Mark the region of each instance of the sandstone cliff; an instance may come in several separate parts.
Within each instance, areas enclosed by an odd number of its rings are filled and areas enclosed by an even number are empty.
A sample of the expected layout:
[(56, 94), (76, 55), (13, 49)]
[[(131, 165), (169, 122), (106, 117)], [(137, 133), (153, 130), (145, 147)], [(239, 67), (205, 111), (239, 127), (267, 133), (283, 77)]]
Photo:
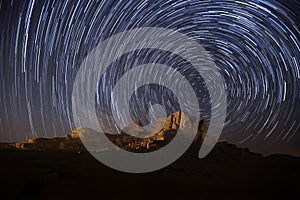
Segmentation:
[[(139, 120), (134, 121), (124, 128), (121, 134), (114, 134), (106, 133), (106, 135), (110, 141), (120, 148), (134, 152), (147, 152), (154, 151), (168, 144), (174, 137), (180, 128), (184, 128), (188, 130), (192, 127), (197, 126), (198, 132), (194, 142), (200, 143), (202, 142), (206, 134), (208, 127), (208, 121), (206, 120), (199, 121), (195, 118), (190, 117), (183, 113), (179, 112), (176, 112), (164, 119), (159, 119), (151, 133), (146, 131)], [(7, 144), (0, 146), (3, 149), (16, 149), (38, 151), (58, 151), (81, 152), (86, 151), (86, 149), (82, 143), (80, 138), (87, 136), (93, 139), (97, 139), (97, 132), (87, 129), (80, 128), (75, 130), (70, 134), (65, 135), (65, 137), (47, 138), (36, 138), (30, 139), (25, 142), (20, 142), (11, 144)], [(141, 135), (147, 135), (147, 137), (138, 137)]]

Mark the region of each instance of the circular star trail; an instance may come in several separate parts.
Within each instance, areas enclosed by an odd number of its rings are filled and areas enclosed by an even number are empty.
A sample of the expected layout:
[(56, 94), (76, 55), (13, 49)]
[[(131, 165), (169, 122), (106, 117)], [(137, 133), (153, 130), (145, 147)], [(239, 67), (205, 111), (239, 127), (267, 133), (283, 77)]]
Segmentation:
[[(226, 123), (221, 138), (265, 153), (280, 152), (300, 155), (298, 148), (300, 144), (300, 89), (300, 17), (298, 13), (300, 6), (297, 1), (245, 0), (236, 1), (230, 0), (199, 0), (134, 1), (36, 1), (32, 0), (20, 1), (0, 1), (0, 109), (0, 141), (18, 141), (33, 137), (45, 137), (62, 136), (75, 127), (72, 119), (71, 100), (72, 86), (81, 63), (90, 51), (102, 41), (115, 34), (127, 30), (140, 27), (162, 27), (176, 30), (196, 39), (210, 54), (224, 79), (227, 96), (227, 114)], [(104, 92), (101, 98), (109, 98), (109, 81), (99, 89)], [(109, 75), (113, 77), (124, 66), (115, 64)], [(150, 58), (153, 52), (145, 52), (145, 56)], [(133, 53), (130, 58), (140, 59)], [(149, 99), (149, 96), (141, 98)], [(133, 103), (136, 97), (132, 97)]]

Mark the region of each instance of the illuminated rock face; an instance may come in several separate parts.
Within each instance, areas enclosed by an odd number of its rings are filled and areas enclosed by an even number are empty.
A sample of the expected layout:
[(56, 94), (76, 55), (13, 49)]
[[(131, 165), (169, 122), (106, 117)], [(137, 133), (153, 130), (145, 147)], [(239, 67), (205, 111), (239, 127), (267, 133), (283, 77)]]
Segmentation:
[[(176, 112), (164, 119), (158, 119), (154, 128), (151, 133), (147, 133), (145, 129), (143, 129), (142, 125), (139, 120), (129, 124), (124, 130), (121, 134), (115, 135), (108, 135), (108, 138), (119, 147), (126, 150), (134, 152), (149, 152), (154, 151), (168, 144), (175, 136), (180, 127), (186, 130), (189, 135), (189, 129), (192, 133), (192, 127), (196, 126), (198, 129), (197, 135), (195, 138), (195, 142), (201, 144), (206, 134), (208, 127), (208, 120), (202, 120), (199, 122), (196, 118), (188, 116), (184, 113), (180, 112)], [(141, 134), (150, 136), (146, 138), (139, 138), (140, 133)]]
[[(184, 113), (180, 112), (176, 112), (169, 116), (165, 119), (158, 119), (157, 124), (151, 134), (159, 133), (157, 134), (162, 137), (168, 135), (169, 132), (177, 134), (176, 133), (180, 127), (186, 130), (192, 129), (192, 127), (197, 126), (198, 130), (197, 135), (195, 139), (197, 141), (203, 141), (206, 135), (208, 128), (209, 124), (208, 120), (203, 120), (199, 121), (195, 118), (189, 116)], [(163, 127), (162, 129), (156, 128), (157, 127)], [(167, 140), (169, 139), (171, 138), (167, 138)]]
[[(140, 120), (136, 120), (128, 125), (120, 134), (112, 134), (106, 133), (106, 135), (112, 143), (113, 142), (117, 147), (133, 152), (149, 152), (154, 151), (168, 144), (175, 136), (179, 128), (183, 128), (187, 130), (194, 126), (198, 126), (198, 132), (195, 141), (200, 144), (203, 140), (206, 134), (208, 127), (208, 121), (204, 120), (198, 121), (194, 118), (190, 117), (183, 113), (179, 112), (176, 112), (164, 119), (158, 119), (152, 133), (147, 132), (142, 126)], [(90, 129), (83, 128), (79, 128), (72, 131), (72, 133), (60, 138), (59, 137), (48, 139), (50, 138), (34, 138), (30, 139), (25, 142), (20, 142), (12, 144), (6, 144), (5, 148), (38, 151), (57, 151), (80, 152), (86, 151), (86, 149), (82, 143), (81, 138), (86, 141), (95, 142), (97, 139), (97, 132)], [(149, 135), (145, 138), (138, 137), (141, 135)]]
[(71, 135), (66, 135), (66, 137), (62, 138), (50, 138), (52, 139), (47, 138), (43, 138), (29, 139), (28, 141), (24, 142), (20, 142), (12, 144), (9, 144), (10, 149), (30, 150), (31, 151), (62, 151), (77, 152), (86, 151), (84, 146), (83, 146), (79, 137), (72, 137), (75, 135), (69, 136)]

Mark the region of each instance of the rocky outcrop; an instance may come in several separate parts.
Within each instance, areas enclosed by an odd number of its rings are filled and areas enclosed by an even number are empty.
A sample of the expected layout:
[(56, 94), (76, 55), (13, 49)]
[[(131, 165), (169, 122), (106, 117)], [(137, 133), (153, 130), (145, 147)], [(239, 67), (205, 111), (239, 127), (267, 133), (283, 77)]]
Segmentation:
[[(191, 117), (181, 112), (176, 112), (169, 116), (165, 119), (161, 119), (157, 120), (156, 124), (151, 134), (146, 131), (142, 126), (139, 120), (137, 120), (131, 123), (125, 128), (121, 134), (115, 135), (107, 135), (113, 143), (119, 147), (129, 151), (136, 152), (149, 152), (154, 151), (168, 144), (175, 136), (179, 129), (184, 129), (187, 137), (189, 137), (189, 134), (195, 129), (192, 129), (196, 126), (197, 134), (195, 138), (195, 142), (201, 143), (205, 137), (208, 127), (208, 120), (202, 120), (199, 122), (196, 117)], [(148, 134), (148, 137), (144, 138), (138, 137), (146, 135)]]
[(83, 146), (81, 141), (77, 130), (74, 130), (71, 135), (67, 134), (65, 137), (45, 138), (35, 138), (29, 139), (25, 142), (20, 142), (16, 143), (8, 144), (5, 145), (5, 149), (17, 149), (21, 150), (40, 151), (62, 151), (75, 152), (79, 152), (86, 151), (85, 147)]
[[(184, 129), (187, 135), (196, 125), (198, 132), (195, 141), (201, 143), (205, 137), (208, 127), (208, 121), (206, 120), (199, 121), (195, 118), (189, 116), (181, 112), (176, 112), (164, 119), (159, 119), (151, 133), (147, 132), (144, 128), (140, 120), (135, 120), (122, 130), (121, 134), (112, 134), (106, 133), (106, 135), (110, 141), (119, 147), (128, 151), (137, 152), (149, 152), (154, 151), (168, 144), (175, 136), (179, 129)], [(38, 151), (58, 151), (81, 152), (86, 150), (81, 140), (83, 139), (87, 142), (96, 142), (98, 133), (92, 130), (79, 128), (81, 129), (76, 129), (70, 134), (65, 135), (65, 137), (47, 138), (36, 138), (30, 139), (25, 142), (20, 142), (12, 144), (6, 144), (5, 148)]]
[(142, 138), (146, 138), (150, 133), (148, 131), (144, 129), (140, 121), (141, 120), (136, 120), (130, 123), (124, 128), (122, 132), (132, 136)]

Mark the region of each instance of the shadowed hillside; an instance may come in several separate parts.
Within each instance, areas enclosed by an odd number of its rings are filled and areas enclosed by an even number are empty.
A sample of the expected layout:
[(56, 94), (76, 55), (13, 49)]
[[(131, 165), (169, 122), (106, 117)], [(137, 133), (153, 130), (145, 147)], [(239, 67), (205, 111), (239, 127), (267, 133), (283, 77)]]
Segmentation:
[[(181, 158), (165, 168), (151, 173), (139, 174), (132, 174), (116, 171), (100, 163), (89, 154), (81, 143), (80, 136), (89, 132), (83, 129), (74, 130), (73, 133), (62, 138), (55, 138), (47, 139), (43, 138), (31, 139), (25, 142), (10, 144), (1, 144), (0, 155), (1, 197), (13, 199), (143, 199), (300, 199), (300, 158), (283, 155), (274, 155), (265, 157), (260, 154), (253, 153), (246, 149), (239, 148), (234, 145), (223, 142), (217, 143), (212, 152), (204, 159), (198, 159), (198, 152), (208, 127), (208, 121), (200, 121), (198, 128), (198, 133), (193, 144)], [(140, 131), (144, 131), (139, 121), (133, 122), (139, 127), (128, 125), (126, 133), (115, 135), (107, 133), (107, 137), (119, 147), (137, 153), (151, 151), (166, 145), (174, 136), (178, 128), (183, 125), (177, 120), (181, 113), (175, 113), (167, 118), (166, 122), (162, 128), (152, 133), (145, 139), (130, 136), (134, 134), (138, 135)]]

